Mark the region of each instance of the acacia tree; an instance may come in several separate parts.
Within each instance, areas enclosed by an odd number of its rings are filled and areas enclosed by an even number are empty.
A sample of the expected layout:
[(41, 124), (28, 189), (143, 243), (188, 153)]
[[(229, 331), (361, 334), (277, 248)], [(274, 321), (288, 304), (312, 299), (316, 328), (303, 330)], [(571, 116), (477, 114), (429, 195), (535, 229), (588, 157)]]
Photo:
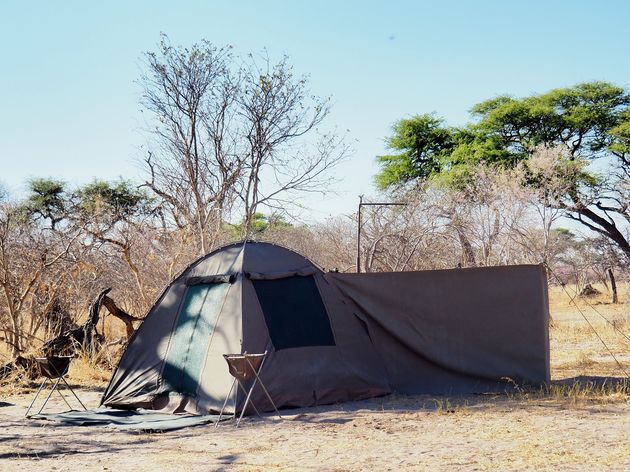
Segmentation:
[[(625, 254), (630, 262), (630, 240), (623, 230), (620, 219), (630, 223), (630, 195), (627, 190), (630, 167), (626, 130), (630, 128), (629, 116), (630, 96), (624, 89), (607, 83), (595, 82), (564, 89), (557, 89), (541, 95), (519, 99), (504, 98), (479, 104), (473, 111), (481, 118), (479, 125), (482, 132), (502, 142), (502, 146), (509, 151), (514, 160), (526, 153), (525, 165), (541, 146), (558, 150), (556, 165), (557, 186), (549, 186), (547, 181), (540, 181), (538, 173), (532, 172), (529, 184), (535, 187), (543, 186), (549, 190), (547, 204), (563, 209), (566, 216), (579, 222), (590, 229), (611, 239)], [(597, 162), (596, 167), (588, 167), (591, 162)]]
[(398, 123), (388, 143), (394, 154), (377, 158), (382, 168), (376, 179), (380, 188), (392, 188), (409, 185), (420, 180), (438, 180), (456, 188), (468, 180), (470, 165), (481, 162), (495, 168), (509, 169), (521, 165), (527, 170), (530, 159), (542, 148), (558, 150), (554, 179), (549, 179), (532, 169), (523, 181), (527, 186), (544, 190), (542, 203), (563, 210), (565, 215), (613, 241), (630, 261), (630, 240), (622, 224), (630, 224), (629, 187), (630, 163), (630, 96), (624, 89), (605, 82), (591, 82), (520, 99), (503, 96), (480, 103), (471, 109), (476, 121), (463, 128), (451, 128), (444, 125), (443, 121), (431, 115), (420, 115)]
[(164, 35), (158, 53), (146, 53), (148, 71), (140, 80), (144, 88), (142, 103), (150, 115), (152, 138), (145, 162), (149, 177), (146, 184), (161, 200), (161, 211), (166, 214), (165, 223), (192, 230), (199, 252), (206, 253), (217, 237), (222, 223), (234, 210), (244, 222), (241, 237), (251, 235), (254, 216), (262, 205), (276, 212), (299, 192), (324, 191), (328, 178), (326, 172), (346, 156), (349, 147), (337, 135), (323, 133), (309, 141), (305, 138), (315, 133), (330, 111), (329, 100), (312, 97), (308, 90), (308, 80), (304, 77), (295, 76), (286, 58), (274, 63), (265, 56), (262, 60), (250, 54), (244, 58), (234, 57), (230, 48), (219, 48), (204, 40), (189, 48), (173, 47)]

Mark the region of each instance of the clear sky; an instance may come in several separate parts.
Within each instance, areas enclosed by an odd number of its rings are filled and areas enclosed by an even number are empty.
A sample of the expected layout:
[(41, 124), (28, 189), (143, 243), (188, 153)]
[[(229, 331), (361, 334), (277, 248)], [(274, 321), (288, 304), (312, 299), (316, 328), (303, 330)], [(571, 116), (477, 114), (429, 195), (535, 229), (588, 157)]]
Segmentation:
[(315, 219), (354, 211), (359, 194), (373, 195), (374, 157), (385, 152), (384, 141), (394, 121), (417, 113), (436, 112), (452, 124), (462, 124), (468, 120), (468, 109), (477, 102), (504, 93), (520, 96), (591, 80), (605, 80), (630, 88), (630, 1), (462, 1), (344, 1), (256, 0), (196, 1), (51, 1), (1, 0), (0, 9), (0, 181), (13, 195), (19, 195), (28, 179), (36, 176), (60, 178), (74, 185), (90, 181), (95, 177), (140, 179), (139, 148), (145, 140), (140, 131), (139, 88), (136, 82), (142, 71), (141, 53), (156, 49), (160, 32), (168, 34), (173, 44), (188, 45), (204, 37), (218, 45), (232, 44), (240, 54), (267, 48), (272, 56), (287, 54), (298, 72), (310, 74), (312, 91), (322, 96), (333, 95), (334, 108), (328, 123), (350, 131), (351, 139), (357, 139), (354, 156), (340, 168), (337, 195), (304, 201), (311, 211), (304, 216)]

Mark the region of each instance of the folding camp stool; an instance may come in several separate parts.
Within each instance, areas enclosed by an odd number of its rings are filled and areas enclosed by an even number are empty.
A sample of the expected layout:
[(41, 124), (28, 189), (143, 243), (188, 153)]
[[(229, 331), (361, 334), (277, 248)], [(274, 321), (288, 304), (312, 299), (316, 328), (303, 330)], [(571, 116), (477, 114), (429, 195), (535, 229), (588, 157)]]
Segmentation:
[(51, 397), (56, 389), (70, 410), (73, 410), (68, 401), (61, 392), (61, 388), (58, 387), (61, 381), (69, 389), (84, 410), (88, 410), (87, 409), (67, 382), (64, 377), (68, 372), (70, 364), (73, 356), (51, 356), (45, 357), (35, 358), (40, 374), (44, 378), (36, 394), (26, 412), (24, 417), (28, 417), (30, 411), (42, 390), (49, 380), (53, 383), (53, 386), (37, 414), (41, 413)]
[[(250, 402), (252, 393), (258, 382), (275, 410), (279, 418), (282, 418), (268, 391), (259, 376), (265, 361), (268, 350), (261, 354), (249, 354), (246, 352), (242, 354), (224, 354), (223, 356), (228, 364), (229, 372), (234, 378), (230, 389), (220, 412), (219, 418), (214, 428), (216, 428), (220, 422), (229, 398), (236, 384), (246, 395), (246, 399), (235, 427), (238, 427)], [(249, 391), (244, 387), (243, 382), (253, 379), (254, 379)], [(262, 416), (252, 401), (251, 404), (258, 416)]]

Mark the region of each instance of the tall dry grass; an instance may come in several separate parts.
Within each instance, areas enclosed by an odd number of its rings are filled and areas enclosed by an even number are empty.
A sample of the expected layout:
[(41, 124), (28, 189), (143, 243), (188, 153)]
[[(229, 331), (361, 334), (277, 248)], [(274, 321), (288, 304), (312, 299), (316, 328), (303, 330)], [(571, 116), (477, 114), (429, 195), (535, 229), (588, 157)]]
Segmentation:
[(610, 295), (604, 285), (593, 285), (602, 292), (598, 296), (586, 298), (576, 296), (576, 287), (569, 285), (563, 288), (559, 286), (552, 286), (549, 291), (551, 319), (550, 332), (551, 368), (553, 379), (582, 376), (602, 376), (623, 377), (630, 373), (630, 284), (619, 284), (620, 304), (610, 304)]

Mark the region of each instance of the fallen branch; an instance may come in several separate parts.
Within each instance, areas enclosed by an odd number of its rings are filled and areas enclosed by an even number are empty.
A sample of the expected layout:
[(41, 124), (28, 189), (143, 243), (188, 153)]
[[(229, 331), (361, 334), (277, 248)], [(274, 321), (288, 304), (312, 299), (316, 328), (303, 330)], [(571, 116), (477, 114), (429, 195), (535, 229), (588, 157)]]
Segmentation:
[[(111, 287), (102, 290), (94, 302), (90, 305), (88, 318), (84, 324), (69, 330), (45, 342), (41, 348), (43, 356), (66, 355), (73, 355), (79, 349), (86, 353), (95, 354), (101, 346), (109, 347), (120, 344), (124, 344), (123, 338), (105, 345), (105, 339), (103, 334), (99, 334), (97, 330), (100, 309), (103, 305), (109, 313), (122, 321), (126, 327), (127, 340), (134, 334), (135, 330), (133, 325), (133, 321), (142, 321), (142, 318), (138, 318), (129, 314), (117, 306), (115, 302), (106, 295), (111, 291)], [(14, 360), (0, 367), (0, 379), (4, 378), (18, 368), (25, 369), (29, 374), (34, 373), (35, 360), (31, 357), (27, 358), (20, 356)]]
[(104, 341), (104, 337), (97, 332), (96, 328), (99, 318), (99, 312), (104, 299), (111, 288), (107, 288), (102, 291), (94, 302), (90, 305), (88, 318), (83, 325), (74, 329), (67, 331), (56, 337), (46, 342), (42, 347), (42, 351), (45, 356), (73, 354), (79, 346), (84, 352), (94, 352), (97, 344), (101, 345)]
[(133, 321), (142, 321), (142, 319), (130, 315), (126, 312), (118, 307), (114, 301), (110, 297), (106, 296), (103, 299), (103, 306), (108, 310), (110, 314), (116, 317), (125, 323), (126, 328), (127, 340), (134, 334), (135, 330), (133, 325)]

